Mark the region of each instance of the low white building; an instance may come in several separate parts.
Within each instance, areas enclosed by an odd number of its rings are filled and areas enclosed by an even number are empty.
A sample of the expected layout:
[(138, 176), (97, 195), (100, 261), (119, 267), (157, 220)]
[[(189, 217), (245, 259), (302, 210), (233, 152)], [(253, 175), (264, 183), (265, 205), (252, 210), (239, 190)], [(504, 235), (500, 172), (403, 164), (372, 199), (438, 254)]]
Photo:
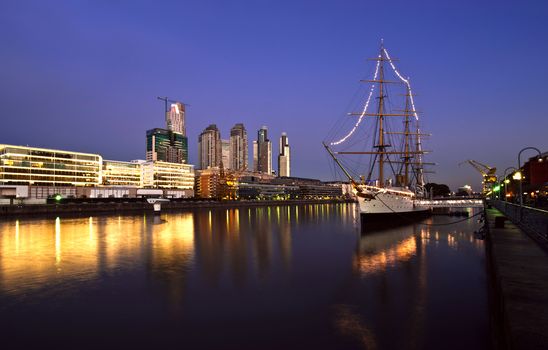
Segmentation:
[(64, 197), (115, 198), (149, 196), (145, 193), (139, 194), (138, 189), (157, 189), (153, 196), (160, 196), (174, 198), (192, 197), (194, 193), (194, 166), (182, 163), (172, 163), (160, 161), (146, 161), (142, 160), (129, 162), (109, 160), (103, 160), (101, 155), (24, 146), (0, 145), (0, 197), (7, 198), (33, 198), (44, 199), (57, 195)]

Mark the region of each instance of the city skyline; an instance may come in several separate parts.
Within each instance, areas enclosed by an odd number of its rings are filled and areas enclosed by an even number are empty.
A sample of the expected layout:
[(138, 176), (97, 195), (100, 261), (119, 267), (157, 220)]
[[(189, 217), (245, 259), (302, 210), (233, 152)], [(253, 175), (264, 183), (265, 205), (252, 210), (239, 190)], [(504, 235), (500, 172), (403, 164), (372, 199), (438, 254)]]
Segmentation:
[[(381, 38), (399, 62), (403, 74), (411, 76), (424, 128), (433, 134), (426, 147), (434, 151), (427, 159), (438, 164), (427, 181), (448, 184), (453, 190), (468, 182), (478, 191), (481, 178), (472, 168), (457, 165), (465, 159), (475, 159), (500, 169), (516, 165), (518, 151), (528, 145), (544, 150), (548, 148), (545, 132), (548, 126), (541, 104), (547, 89), (542, 82), (548, 77), (543, 61), (548, 54), (544, 19), (548, 13), (547, 4), (532, 0), (525, 6), (505, 2), (494, 5), (465, 2), (459, 6), (434, 4), (382, 6), (353, 2), (343, 5), (304, 2), (295, 3), (258, 4), (186, 3), (183, 11), (192, 15), (185, 23), (165, 23), (165, 11), (151, 3), (79, 4), (7, 3), (0, 17), (0, 29), (12, 39), (0, 49), (3, 65), (0, 70), (3, 81), (0, 102), (3, 130), (0, 136), (3, 143), (76, 150), (103, 154), (110, 159), (138, 159), (143, 157), (143, 132), (163, 122), (157, 95), (175, 96), (190, 104), (187, 108), (190, 164), (198, 164), (194, 140), (205, 123), (215, 123), (223, 130), (229, 130), (233, 120), (240, 120), (252, 131), (266, 123), (272, 136), (285, 131), (292, 136), (292, 146), (299, 150), (293, 158), (295, 175), (326, 180), (343, 178), (330, 172), (331, 164), (320, 145), (337, 119), (348, 111), (349, 98), (361, 78), (369, 76), (372, 68), (365, 59), (374, 56)], [(387, 17), (392, 17), (391, 26), (378, 29), (378, 24)], [(530, 81), (525, 89), (517, 88), (523, 79)], [(182, 11), (181, 5), (173, 3), (170, 8)], [(379, 14), (362, 20), (360, 14)], [(172, 45), (173, 40), (185, 41), (185, 45)]]

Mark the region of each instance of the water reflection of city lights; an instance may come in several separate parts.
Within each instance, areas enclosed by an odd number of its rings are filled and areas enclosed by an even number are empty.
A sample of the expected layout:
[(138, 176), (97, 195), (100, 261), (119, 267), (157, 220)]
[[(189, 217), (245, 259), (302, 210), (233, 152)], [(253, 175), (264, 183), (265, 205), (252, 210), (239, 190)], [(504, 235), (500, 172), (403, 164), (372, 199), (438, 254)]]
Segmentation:
[(20, 253), (19, 252), (19, 220), (16, 220), (15, 227), (15, 244), (16, 254)]
[(61, 260), (61, 232), (60, 219), (58, 216), (55, 221), (55, 258), (56, 264), (59, 264)]
[[(125, 218), (115, 217), (43, 220), (37, 222), (27, 221), (22, 224), (18, 220), (13, 223), (0, 223), (0, 290), (9, 293), (26, 293), (52, 283), (64, 283), (72, 280), (81, 282), (95, 278), (100, 271), (105, 273), (117, 271), (121, 265), (130, 266), (137, 256), (150, 256), (153, 264), (184, 266), (192, 261), (194, 252), (194, 226), (192, 214), (173, 215), (159, 225), (142, 225), (147, 220), (138, 216)], [(148, 245), (151, 239), (152, 248), (151, 255), (142, 248)]]
[(355, 264), (358, 270), (362, 275), (366, 275), (386, 270), (388, 267), (392, 267), (399, 263), (401, 263), (409, 260), (416, 255), (417, 247), (415, 237), (412, 236), (399, 242), (394, 246), (388, 248), (372, 254), (358, 254), (355, 258)]

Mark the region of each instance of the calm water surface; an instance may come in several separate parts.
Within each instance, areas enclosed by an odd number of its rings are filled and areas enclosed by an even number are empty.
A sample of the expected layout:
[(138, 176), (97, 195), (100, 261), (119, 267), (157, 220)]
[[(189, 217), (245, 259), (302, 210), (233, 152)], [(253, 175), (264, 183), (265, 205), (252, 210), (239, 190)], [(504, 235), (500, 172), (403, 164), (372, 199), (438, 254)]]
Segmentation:
[[(484, 244), (472, 236), (478, 224), (473, 220), (449, 226), (412, 225), (360, 235), (354, 204), (204, 210), (148, 216), (108, 216), (84, 218), (0, 221), (0, 324), (4, 349), (54, 346), (58, 349), (72, 348), (118, 347), (122, 348), (251, 349), (310, 348), (323, 349), (489, 349), (489, 324)], [(438, 224), (458, 220), (454, 217), (436, 216), (425, 222)]]

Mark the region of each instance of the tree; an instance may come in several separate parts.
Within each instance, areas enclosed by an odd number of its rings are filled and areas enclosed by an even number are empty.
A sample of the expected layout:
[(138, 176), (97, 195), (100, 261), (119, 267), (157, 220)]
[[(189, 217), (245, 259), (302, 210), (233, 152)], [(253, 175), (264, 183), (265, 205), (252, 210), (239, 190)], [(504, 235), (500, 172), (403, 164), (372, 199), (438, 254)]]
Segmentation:
[(425, 186), (426, 189), (430, 194), (431, 192), (433, 197), (444, 197), (450, 195), (450, 190), (449, 188), (446, 184), (428, 183)]

